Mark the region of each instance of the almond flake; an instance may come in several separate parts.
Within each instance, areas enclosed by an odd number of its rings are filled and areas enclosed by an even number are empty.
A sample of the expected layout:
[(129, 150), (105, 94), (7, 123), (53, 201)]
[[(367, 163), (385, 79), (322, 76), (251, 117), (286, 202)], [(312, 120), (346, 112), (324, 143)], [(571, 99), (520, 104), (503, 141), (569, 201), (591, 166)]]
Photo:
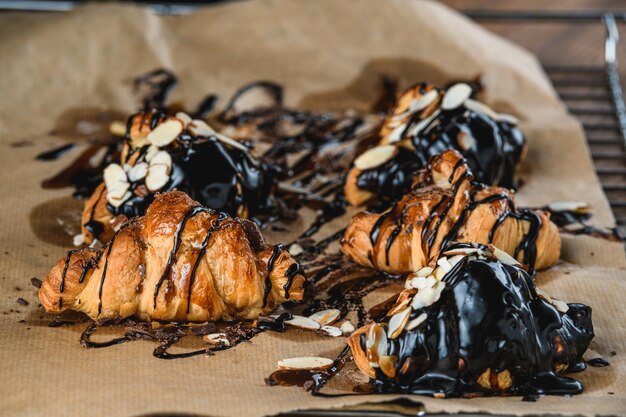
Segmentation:
[(579, 213), (587, 213), (590, 207), (589, 203), (582, 201), (558, 201), (550, 203), (547, 207), (550, 211), (555, 212), (565, 212), (569, 211)]
[(226, 346), (230, 346), (230, 343), (225, 333), (215, 333), (213, 334), (209, 334), (204, 336), (203, 339), (204, 342), (214, 345), (220, 343)]
[(412, 311), (412, 307), (408, 307), (391, 317), (389, 322), (388, 335), (389, 339), (394, 339), (399, 336), (406, 325)]
[(512, 125), (516, 125), (519, 123), (519, 119), (512, 115), (502, 113), (498, 115), (497, 119), (498, 121)]
[(340, 325), (340, 329), (343, 333), (347, 334), (351, 334), (352, 333), (356, 330), (354, 325), (353, 325), (349, 320), (344, 322)]
[(159, 151), (151, 158), (150, 163), (150, 167), (157, 165), (162, 165), (166, 166), (169, 170), (172, 166), (172, 159), (170, 155), (167, 151)]
[(364, 171), (372, 169), (382, 165), (394, 158), (398, 151), (396, 147), (392, 145), (384, 145), (380, 146), (377, 146), (366, 151), (354, 160), (354, 165), (358, 170)]
[(278, 361), (278, 366), (280, 369), (293, 370), (319, 370), (326, 369), (333, 365), (334, 361), (330, 359), (322, 357), (295, 357)]
[(366, 341), (366, 350), (371, 367), (378, 367), (379, 356), (386, 354), (388, 347), (388, 340), (387, 335), (383, 327), (377, 323), (373, 323), (369, 329)]
[(107, 166), (104, 170), (103, 175), (104, 182), (108, 190), (120, 187), (128, 183), (126, 173), (122, 167), (118, 164), (112, 163)]
[(551, 303), (559, 312), (564, 313), (565, 313), (569, 310), (569, 306), (564, 302), (560, 300), (553, 298), (552, 299)]
[(441, 113), (440, 109), (438, 109), (426, 118), (422, 120), (418, 123), (412, 128), (407, 136), (414, 136), (418, 134), (432, 123), (433, 120)]
[(452, 270), (452, 266), (446, 257), (442, 257), (437, 260), (437, 265), (439, 265), (442, 269), (443, 267), (444, 272), (447, 273), (451, 270)]
[(168, 183), (169, 179), (169, 174), (168, 176), (169, 169), (166, 165), (158, 164), (156, 165), (152, 165), (149, 167), (145, 182), (146, 187), (152, 192), (158, 191)]
[(338, 337), (343, 336), (343, 331), (339, 329), (340, 328), (334, 326), (322, 325), (320, 329), (323, 332), (332, 337)]
[(472, 88), (468, 84), (464, 83), (458, 83), (448, 88), (442, 100), (441, 107), (442, 110), (451, 110), (455, 109), (459, 107), (471, 96), (472, 92)]
[(140, 180), (144, 178), (147, 174), (148, 170), (148, 164), (144, 162), (143, 162), (133, 166), (132, 166), (128, 172), (128, 178), (131, 182), (135, 182)]
[(192, 120), (191, 116), (184, 112), (177, 112), (174, 116), (184, 123), (182, 124), (186, 127)]
[(148, 133), (147, 138), (150, 143), (158, 147), (162, 147), (166, 146), (175, 140), (182, 132), (184, 127), (182, 121), (174, 118), (171, 118), (158, 125), (155, 129)]
[(467, 109), (474, 112), (483, 114), (487, 116), (492, 119), (496, 120), (500, 117), (495, 111), (485, 104), (475, 100), (468, 98), (464, 104)]
[(415, 310), (423, 308), (431, 305), (438, 301), (443, 290), (446, 284), (440, 281), (431, 288), (426, 288), (417, 292), (412, 301), (411, 306)]
[(426, 313), (423, 313), (414, 319), (410, 320), (407, 324), (405, 328), (408, 332), (416, 328), (424, 322), (426, 321), (427, 315)]
[(319, 323), (315, 321), (310, 318), (298, 315), (293, 315), (292, 319), (284, 321), (288, 324), (297, 327), (305, 329), (313, 330), (317, 330), (321, 327)]
[(445, 276), (445, 275), (447, 272), (444, 267), (442, 267), (440, 266), (434, 270), (434, 274), (433, 274), (436, 280), (441, 281), (442, 281)]
[(491, 249), (495, 257), (501, 262), (507, 265), (514, 266), (520, 266), (521, 264), (514, 258), (506, 252), (501, 250), (495, 246)]
[(118, 207), (124, 204), (125, 201), (129, 199), (132, 195), (131, 191), (126, 191), (122, 196), (118, 197), (111, 196), (111, 195), (107, 193), (107, 199), (108, 203), (112, 205), (114, 207)]
[(145, 155), (145, 160), (148, 162), (152, 161), (151, 160), (159, 151), (158, 147), (152, 145), (148, 147), (148, 148)]
[(249, 152), (249, 149), (244, 145), (236, 140), (224, 135), (219, 133), (215, 133), (215, 135), (219, 141), (225, 144), (240, 150), (244, 152)]
[(402, 135), (403, 133), (406, 129), (406, 123), (402, 123), (396, 127), (388, 134), (387, 139), (387, 143), (391, 144), (399, 141), (402, 139)]
[(113, 135), (119, 137), (124, 137), (126, 134), (126, 123), (119, 121), (114, 121), (109, 124), (109, 132)]
[(215, 135), (216, 131), (207, 124), (204, 120), (194, 119), (189, 123), (188, 128), (193, 135), (200, 136), (204, 136), (206, 137)]
[(537, 287), (535, 289), (538, 296), (549, 303), (552, 303), (552, 299), (549, 294), (545, 291)]
[(81, 232), (73, 237), (73, 245), (76, 246), (82, 246), (85, 242), (84, 236)]
[(315, 313), (309, 316), (308, 318), (318, 323), (323, 326), (324, 325), (328, 325), (334, 323), (339, 318), (340, 314), (340, 310), (336, 309), (326, 309), (328, 310), (323, 310)]
[(293, 256), (296, 256), (301, 254), (305, 250), (299, 244), (295, 243), (293, 243), (289, 248), (289, 254)]
[(417, 277), (427, 277), (432, 274), (433, 270), (433, 268), (428, 266), (421, 268), (416, 274)]

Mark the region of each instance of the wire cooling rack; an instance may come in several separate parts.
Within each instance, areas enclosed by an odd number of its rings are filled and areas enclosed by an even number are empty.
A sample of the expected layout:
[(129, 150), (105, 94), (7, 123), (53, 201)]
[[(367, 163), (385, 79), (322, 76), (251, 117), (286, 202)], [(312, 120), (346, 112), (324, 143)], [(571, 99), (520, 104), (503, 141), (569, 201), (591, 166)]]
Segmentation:
[(465, 11), (468, 16), (479, 21), (507, 21), (528, 24), (550, 21), (559, 22), (603, 24), (606, 30), (604, 62), (593, 65), (582, 65), (572, 64), (555, 66), (545, 65), (544, 67), (556, 90), (572, 114), (580, 120), (585, 131), (596, 171), (599, 177), (616, 219), (616, 234), (626, 243), (626, 109), (618, 69), (617, 47), (619, 40), (618, 22), (626, 22), (626, 13), (596, 12), (511, 12), (489, 11)]

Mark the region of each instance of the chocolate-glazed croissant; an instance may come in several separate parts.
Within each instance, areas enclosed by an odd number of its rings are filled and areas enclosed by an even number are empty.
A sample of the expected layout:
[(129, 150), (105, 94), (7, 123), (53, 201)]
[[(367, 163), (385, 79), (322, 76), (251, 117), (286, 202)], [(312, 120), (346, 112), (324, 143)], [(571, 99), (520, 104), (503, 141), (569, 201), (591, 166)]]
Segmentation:
[(556, 262), (560, 253), (560, 238), (557, 227), (549, 219), (549, 214), (540, 210), (516, 209), (511, 192), (503, 188), (487, 186), (476, 181), (466, 161), (458, 152), (449, 150), (433, 158), (427, 170), (417, 174), (412, 190), (382, 215), (363, 211), (353, 217), (342, 238), (342, 250), (356, 262), (362, 265), (394, 273), (409, 273), (427, 265), (430, 259), (437, 256), (441, 248), (454, 241), (461, 242), (492, 243), (520, 261), (530, 270), (547, 268)]
[(201, 120), (193, 120), (187, 114), (180, 112), (173, 116), (158, 110), (136, 113), (129, 118), (119, 157), (104, 169), (104, 180), (86, 202), (82, 218), (82, 231), (85, 243), (90, 243), (95, 239), (107, 243), (121, 224), (129, 218), (143, 214), (154, 198), (154, 193), (176, 189), (184, 191), (203, 204), (232, 215), (247, 218), (265, 210), (272, 205), (272, 193), (274, 188), (276, 171), (274, 167), (259, 161), (251, 155), (249, 149), (241, 143), (213, 130), (207, 123)]
[(534, 286), (534, 280), (507, 255), (492, 246), (458, 244), (448, 248), (438, 260), (436, 269), (428, 267), (408, 276), (405, 287), (384, 319), (361, 328), (350, 337), (349, 342), (356, 364), (362, 372), (374, 379), (378, 392), (404, 392), (440, 396), (519, 395), (553, 394), (564, 395), (580, 393), (583, 388), (581, 382), (556, 374), (570, 370), (580, 370), (585, 368), (582, 356), (594, 336), (591, 318), (591, 308), (581, 304), (568, 304), (550, 297)]
[(379, 145), (366, 151), (356, 159), (346, 178), (345, 193), (347, 201), (357, 206), (374, 199), (393, 201), (400, 197), (409, 189), (414, 172), (424, 167), (432, 156), (449, 149), (455, 149), (465, 157), (477, 180), (487, 184), (516, 188), (515, 176), (517, 166), (523, 158), (525, 149), (525, 139), (515, 120), (512, 116), (497, 113), (484, 104), (476, 100), (471, 85), (458, 83), (445, 90), (439, 89), (428, 83), (420, 83), (409, 88), (399, 96), (395, 106), (385, 120), (380, 133)]
[(135, 316), (143, 320), (198, 321), (225, 319), (254, 319), (269, 312), (285, 300), (302, 300), (305, 277), (298, 264), (280, 244), (273, 247), (266, 244), (256, 225), (251, 221), (233, 218), (200, 205), (182, 192), (173, 192), (158, 194), (144, 216), (135, 218), (124, 224), (105, 247), (99, 250), (88, 248), (70, 251), (45, 277), (39, 295), (42, 304), (47, 311), (55, 314), (70, 309), (82, 312), (97, 320)]

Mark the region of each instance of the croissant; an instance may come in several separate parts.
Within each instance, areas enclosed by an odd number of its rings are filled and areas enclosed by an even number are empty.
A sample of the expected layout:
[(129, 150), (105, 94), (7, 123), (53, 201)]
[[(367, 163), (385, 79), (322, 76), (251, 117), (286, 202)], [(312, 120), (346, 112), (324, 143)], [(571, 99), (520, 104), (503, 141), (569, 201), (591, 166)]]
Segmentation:
[(404, 392), (442, 396), (577, 394), (584, 389), (579, 381), (558, 375), (563, 372), (584, 369), (583, 355), (594, 336), (590, 307), (580, 304), (569, 304), (553, 298), (535, 286), (533, 278), (505, 253), (496, 248), (472, 244), (450, 245), (439, 258), (435, 269), (427, 267), (408, 276), (404, 289), (383, 318), (361, 328), (351, 335), (349, 342), (356, 364), (363, 373), (376, 380), (376, 387), (383, 392)]
[(287, 300), (302, 300), (305, 277), (299, 265), (281, 245), (271, 246), (266, 244), (257, 226), (251, 221), (231, 217), (202, 206), (181, 191), (158, 194), (144, 216), (131, 219), (122, 226), (107, 245), (99, 250), (88, 248), (71, 251), (53, 267), (44, 280), (39, 293), (40, 302), (48, 312), (57, 314), (69, 309), (81, 312), (96, 320), (102, 320), (135, 316), (143, 320), (187, 321), (212, 321), (220, 319), (254, 319), (273, 310), (277, 305)]
[(449, 150), (433, 158), (427, 170), (417, 174), (412, 190), (382, 215), (365, 211), (355, 214), (341, 239), (342, 251), (359, 264), (393, 273), (409, 273), (427, 265), (430, 259), (437, 256), (441, 248), (454, 241), (461, 242), (492, 243), (520, 261), (530, 270), (547, 268), (556, 262), (560, 253), (560, 236), (556, 225), (551, 222), (549, 214), (541, 210), (515, 209), (512, 192), (502, 188), (489, 186), (476, 182), (466, 160), (457, 151)]
[(119, 226), (131, 217), (142, 215), (153, 200), (155, 192), (176, 189), (184, 191), (202, 203), (215, 209), (246, 218), (268, 208), (272, 204), (271, 196), (274, 186), (274, 168), (255, 159), (243, 144), (215, 131), (203, 120), (194, 120), (182, 111), (172, 116), (159, 110), (136, 113), (129, 118), (119, 157), (105, 168), (103, 181), (86, 202), (82, 217), (82, 232), (85, 243), (91, 243), (95, 238), (104, 243), (110, 240)]
[(516, 188), (515, 175), (518, 164), (523, 160), (525, 152), (525, 139), (514, 117), (496, 112), (474, 98), (475, 93), (469, 84), (458, 83), (444, 90), (427, 83), (419, 83), (409, 88), (399, 96), (394, 107), (385, 120), (381, 129), (378, 146), (368, 149), (356, 158), (346, 177), (344, 190), (347, 201), (357, 207), (374, 199), (393, 201), (405, 194), (409, 190), (414, 172), (425, 167), (431, 157), (449, 149), (455, 149), (465, 157), (477, 180), (490, 185), (498, 185), (508, 188)]

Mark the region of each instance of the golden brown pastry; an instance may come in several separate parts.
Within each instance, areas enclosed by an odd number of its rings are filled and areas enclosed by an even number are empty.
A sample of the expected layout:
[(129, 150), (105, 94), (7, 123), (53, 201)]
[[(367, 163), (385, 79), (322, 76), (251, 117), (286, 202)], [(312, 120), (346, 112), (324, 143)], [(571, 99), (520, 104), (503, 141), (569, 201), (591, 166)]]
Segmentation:
[(143, 320), (192, 321), (211, 321), (221, 319), (254, 319), (273, 310), (277, 305), (287, 300), (302, 300), (305, 278), (298, 264), (281, 245), (273, 246), (266, 244), (256, 225), (251, 221), (230, 217), (202, 206), (181, 191), (158, 194), (144, 216), (135, 218), (124, 224), (105, 247), (99, 250), (88, 248), (70, 251), (46, 276), (39, 293), (40, 302), (48, 312), (57, 314), (69, 309), (83, 312), (93, 319), (102, 320), (135, 316)]
[(395, 201), (409, 190), (414, 173), (426, 166), (430, 158), (448, 149), (457, 150), (465, 157), (477, 180), (488, 185), (497, 185), (509, 188), (516, 188), (516, 168), (525, 155), (525, 139), (514, 117), (496, 112), (476, 99), (476, 90), (469, 84), (457, 83), (444, 90), (425, 82), (412, 85), (399, 96), (392, 110), (387, 116), (380, 131), (378, 145), (367, 150), (357, 157), (347, 176), (344, 188), (346, 199), (350, 204), (358, 206), (376, 199), (383, 201)]
[(433, 158), (427, 171), (420, 172), (416, 177), (412, 190), (386, 212), (378, 214), (365, 211), (354, 215), (342, 239), (342, 250), (356, 262), (362, 265), (394, 273), (410, 273), (428, 264), (430, 259), (439, 255), (440, 249), (453, 242), (491, 243), (517, 259), (529, 270), (547, 268), (556, 262), (560, 253), (560, 237), (556, 225), (550, 221), (549, 214), (540, 210), (516, 210), (511, 192), (503, 188), (486, 186), (475, 181), (467, 163), (458, 152), (449, 150)]

